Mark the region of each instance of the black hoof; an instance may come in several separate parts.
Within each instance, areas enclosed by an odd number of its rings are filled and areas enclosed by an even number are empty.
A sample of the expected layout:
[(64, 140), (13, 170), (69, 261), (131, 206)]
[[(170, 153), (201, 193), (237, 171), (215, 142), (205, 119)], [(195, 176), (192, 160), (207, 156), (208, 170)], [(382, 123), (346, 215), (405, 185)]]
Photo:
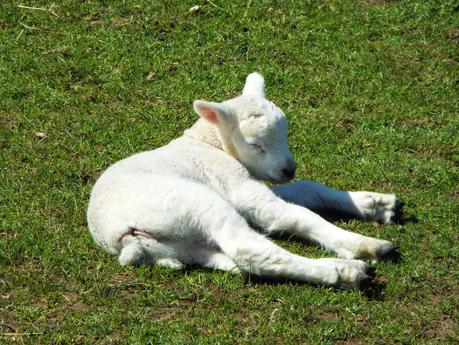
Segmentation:
[(405, 205), (406, 204), (402, 201), (398, 199), (397, 199), (395, 203), (395, 210), (397, 211), (401, 211)]
[(391, 244), (387, 244), (380, 249), (378, 255), (379, 259), (383, 261), (387, 261), (396, 262), (400, 261), (401, 257), (401, 255), (399, 251), (398, 250), (399, 246), (397, 245)]
[(395, 204), (394, 215), (391, 220), (395, 223), (398, 224), (403, 222), (404, 214), (403, 208), (405, 204), (405, 203), (398, 199), (397, 199)]
[(376, 272), (375, 267), (371, 266), (367, 266), (369, 267), (367, 268), (365, 274), (374, 279), (376, 275)]
[(371, 287), (373, 282), (373, 278), (369, 276), (366, 276), (360, 281), (358, 286), (359, 290), (363, 290), (363, 291), (367, 290)]

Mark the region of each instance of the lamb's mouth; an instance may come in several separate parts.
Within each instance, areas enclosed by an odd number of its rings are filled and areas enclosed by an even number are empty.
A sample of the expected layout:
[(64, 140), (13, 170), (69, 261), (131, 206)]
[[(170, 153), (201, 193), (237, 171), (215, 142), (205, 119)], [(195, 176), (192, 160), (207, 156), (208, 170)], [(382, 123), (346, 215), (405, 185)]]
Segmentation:
[(263, 175), (259, 174), (253, 174), (252, 172), (252, 176), (256, 178), (258, 180), (265, 181), (276, 184), (285, 183), (294, 178), (292, 177), (285, 176), (277, 177), (272, 177), (271, 175), (267, 174)]
[(266, 179), (266, 180), (272, 183), (278, 184), (283, 183), (285, 183), (293, 179), (293, 177), (289, 177), (285, 176), (278, 178), (274, 178), (270, 176)]

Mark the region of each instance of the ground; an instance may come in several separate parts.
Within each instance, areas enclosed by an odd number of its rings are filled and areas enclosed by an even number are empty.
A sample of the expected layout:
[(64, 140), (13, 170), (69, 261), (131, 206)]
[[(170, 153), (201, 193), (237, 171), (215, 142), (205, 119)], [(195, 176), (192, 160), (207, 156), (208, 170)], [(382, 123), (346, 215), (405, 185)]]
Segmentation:
[[(0, 3), (0, 343), (153, 344), (266, 344), (456, 344), (458, 340), (458, 146), (459, 4), (455, 1), (248, 1), (243, 3), (218, 1), (9, 1)], [(290, 145), (298, 164), (297, 179), (311, 179), (344, 189), (394, 192), (406, 203), (403, 221), (389, 226), (357, 221), (336, 221), (341, 227), (398, 243), (404, 259), (377, 265), (377, 284), (370, 292), (342, 291), (291, 282), (264, 281), (196, 268), (178, 272), (156, 267), (121, 267), (116, 260), (96, 247), (87, 230), (85, 215), (90, 190), (100, 173), (115, 161), (139, 151), (155, 148), (178, 136), (198, 118), (192, 110), (193, 99), (220, 101), (240, 93), (246, 74), (258, 70), (266, 77), (267, 95), (283, 109), (290, 120)], [(288, 238), (275, 241), (293, 252), (314, 257), (327, 256), (322, 250)], [(196, 4), (201, 9), (188, 12)]]

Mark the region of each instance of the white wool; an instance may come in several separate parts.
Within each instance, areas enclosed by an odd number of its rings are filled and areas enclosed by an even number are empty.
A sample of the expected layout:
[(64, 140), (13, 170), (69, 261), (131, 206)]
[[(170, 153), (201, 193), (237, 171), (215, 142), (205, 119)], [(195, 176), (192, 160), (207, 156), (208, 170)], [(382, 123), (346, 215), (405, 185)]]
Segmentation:
[[(108, 252), (117, 255), (121, 264), (153, 263), (177, 269), (186, 264), (198, 264), (235, 273), (243, 271), (262, 275), (295, 279), (320, 284), (355, 287), (366, 278), (367, 264), (359, 259), (378, 260), (392, 245), (388, 242), (359, 235), (337, 228), (303, 206), (315, 208), (334, 205), (358, 216), (390, 222), (396, 205), (396, 196), (363, 192), (340, 192), (312, 182), (301, 182), (278, 187), (272, 191), (263, 184), (262, 179), (280, 183), (293, 178), (296, 165), (287, 144), (287, 119), (280, 109), (264, 98), (264, 79), (257, 72), (248, 76), (242, 95), (221, 103), (195, 101), (194, 108), (201, 117), (184, 135), (155, 150), (139, 153), (116, 163), (105, 171), (95, 185), (91, 195), (88, 211), (88, 223), (91, 234), (97, 243)], [(264, 229), (268, 234), (277, 231), (288, 231), (318, 243), (344, 259), (310, 259), (289, 253), (250, 227), (249, 223)]]

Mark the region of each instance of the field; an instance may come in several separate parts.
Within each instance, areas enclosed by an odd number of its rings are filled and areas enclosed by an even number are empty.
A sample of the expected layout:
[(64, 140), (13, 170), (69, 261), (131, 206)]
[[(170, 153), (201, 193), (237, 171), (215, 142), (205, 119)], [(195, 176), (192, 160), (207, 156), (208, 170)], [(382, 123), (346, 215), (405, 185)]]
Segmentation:
[[(0, 3), (0, 343), (54, 344), (458, 344), (458, 290), (459, 62), (459, 5), (457, 1), (363, 1), (141, 1), (8, 1)], [(343, 228), (399, 243), (403, 258), (399, 263), (387, 262), (377, 265), (377, 283), (369, 292), (343, 291), (292, 282), (272, 282), (191, 267), (179, 272), (157, 267), (121, 267), (116, 260), (96, 247), (87, 229), (85, 214), (90, 190), (101, 172), (114, 162), (136, 152), (156, 148), (178, 136), (198, 118), (191, 108), (194, 99), (222, 101), (241, 92), (246, 74), (258, 70), (266, 77), (267, 95), (289, 116), (289, 143), (298, 164), (297, 179), (309, 179), (347, 190), (370, 190), (396, 193), (406, 204), (402, 222), (387, 226), (352, 220), (335, 221)], [(296, 253), (313, 257), (328, 256), (321, 249), (287, 238), (275, 242)], [(200, 5), (200, 11), (188, 12), (193, 5)]]

